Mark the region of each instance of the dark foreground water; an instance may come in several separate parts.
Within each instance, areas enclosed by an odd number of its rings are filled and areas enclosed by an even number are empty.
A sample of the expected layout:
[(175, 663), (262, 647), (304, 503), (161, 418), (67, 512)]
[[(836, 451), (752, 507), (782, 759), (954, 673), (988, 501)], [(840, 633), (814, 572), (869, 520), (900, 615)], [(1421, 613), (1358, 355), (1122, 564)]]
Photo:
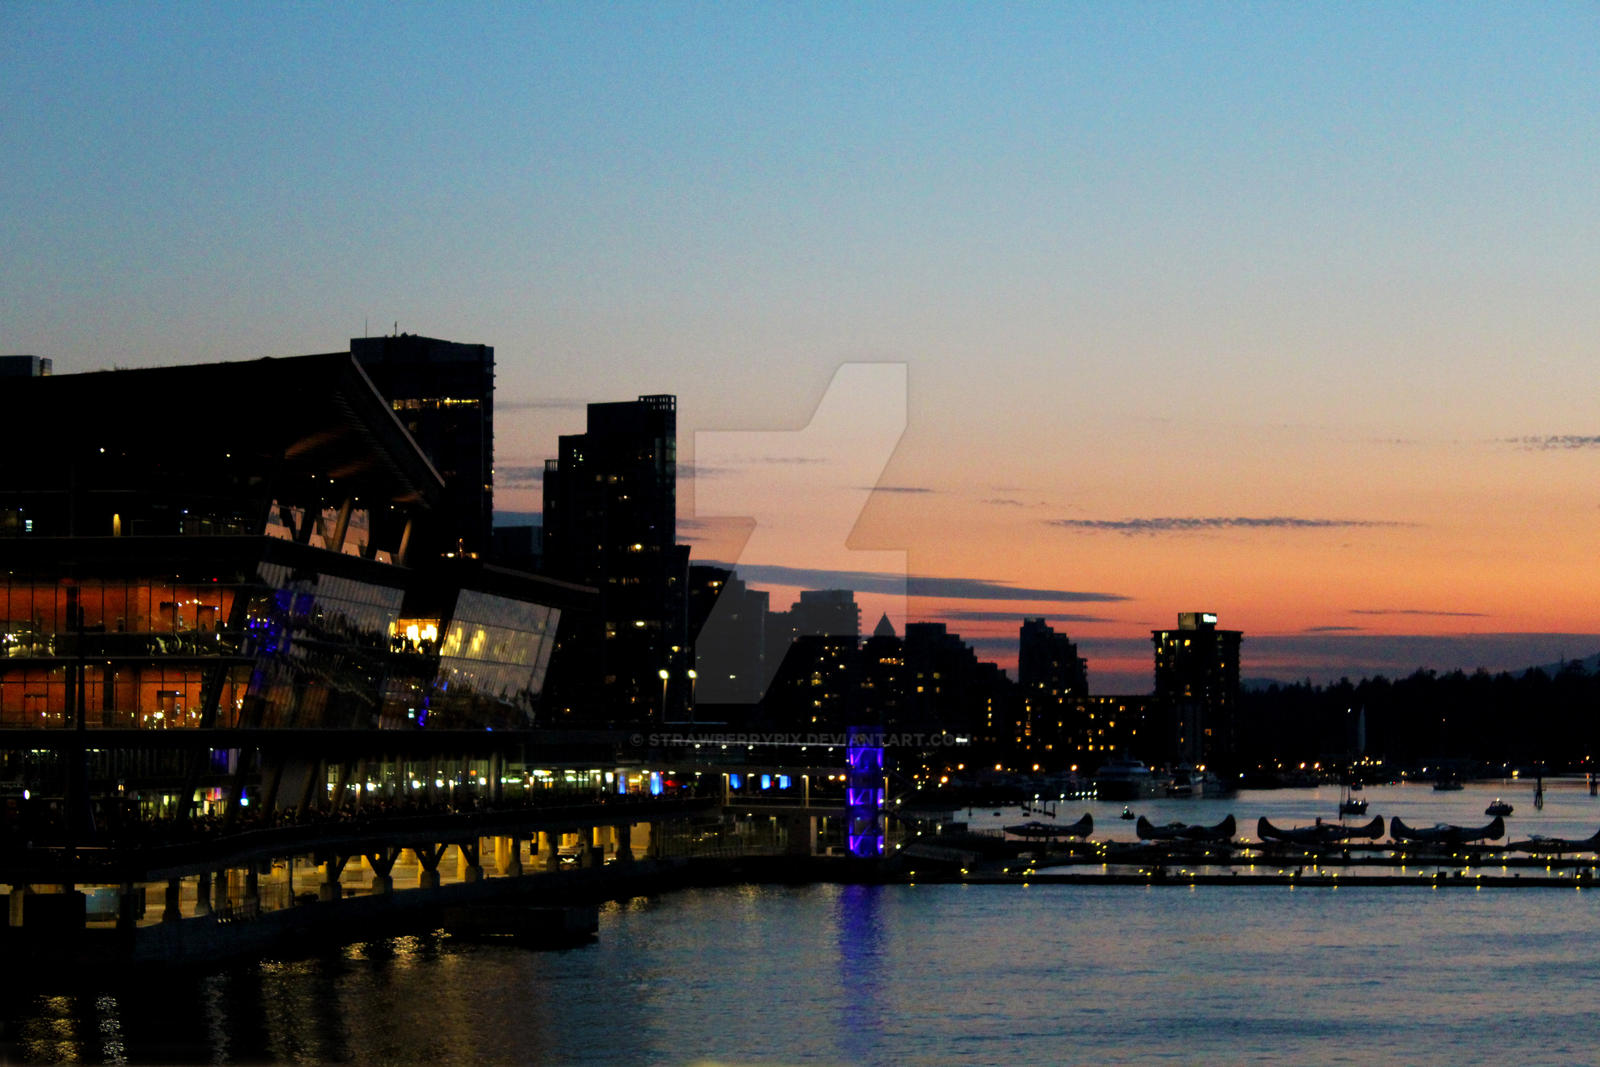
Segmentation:
[(360, 944), (310, 959), (251, 963), (197, 976), (129, 984), (91, 974), (77, 988), (24, 991), (1, 1006), (0, 1062), (861, 1063), (1083, 1063), (1167, 1061), (1340, 1063), (1595, 1062), (1600, 1050), (1600, 891), (1521, 889), (996, 886), (754, 887), (686, 892), (606, 907), (597, 944), (558, 953), (472, 944), (440, 934)]
[(1058, 1063), (1154, 1060), (1455, 1063), (1499, 1060), (1514, 1051), (1536, 1062), (1592, 1062), (1600, 1045), (1600, 893), (1570, 890), (1032, 887), (942, 886), (754, 888), (697, 891), (612, 906), (604, 912), (598, 944), (550, 953), (458, 942), (443, 934), (362, 944), (312, 959), (243, 965), (196, 978), (31, 994), (5, 1008), (5, 1062), (696, 1063)]

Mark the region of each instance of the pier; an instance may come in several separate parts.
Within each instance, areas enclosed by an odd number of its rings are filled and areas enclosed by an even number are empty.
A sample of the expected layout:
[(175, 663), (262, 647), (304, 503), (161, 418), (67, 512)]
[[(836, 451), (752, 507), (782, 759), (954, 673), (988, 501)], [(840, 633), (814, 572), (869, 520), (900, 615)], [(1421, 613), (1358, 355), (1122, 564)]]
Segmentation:
[(983, 835), (960, 833), (936, 837), (944, 844), (908, 844), (898, 852), (893, 866), (907, 882), (1034, 885), (1217, 886), (1500, 888), (1592, 888), (1600, 885), (1600, 853), (1589, 851), (1542, 852), (1496, 845), (1427, 846), (1411, 842), (1344, 844), (1322, 847), (1244, 840), (1198, 845), (1189, 843), (1084, 841), (1042, 851), (1034, 844)]

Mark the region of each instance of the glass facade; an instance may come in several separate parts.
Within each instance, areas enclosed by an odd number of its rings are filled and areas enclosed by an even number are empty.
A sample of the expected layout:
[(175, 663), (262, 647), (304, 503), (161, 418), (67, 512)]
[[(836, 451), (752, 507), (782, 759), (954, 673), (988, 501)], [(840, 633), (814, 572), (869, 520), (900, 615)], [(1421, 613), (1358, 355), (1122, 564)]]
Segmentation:
[(444, 619), (402, 617), (406, 592), (402, 587), (264, 561), (249, 585), (216, 577), (95, 579), (72, 582), (0, 574), (0, 727), (64, 728), (75, 724), (81, 707), (85, 728), (173, 729), (202, 727), (371, 729), (432, 726), (439, 728), (523, 727), (533, 723), (547, 676), (560, 609), (468, 589), (458, 593), (452, 615)]
[(465, 589), (458, 596), (455, 613), (442, 636), (433, 713), (452, 728), (531, 726), (543, 688), (561, 612), (556, 608)]
[(0, 573), (0, 727), (62, 728), (75, 725), (81, 712), (84, 728), (181, 728), (202, 726), (208, 701), (215, 701), (211, 712), (218, 725), (228, 725), (238, 709), (248, 671), (239, 657), (238, 635), (227, 627), (239, 590), (238, 584), (194, 578), (49, 580)]
[(390, 634), (401, 613), (404, 589), (312, 571), (292, 570), (283, 564), (263, 563), (259, 572), (268, 589), (252, 598), (244, 628), (244, 653), (254, 662), (238, 725), (255, 728), (372, 728), (381, 725), (380, 704), (390, 666)]

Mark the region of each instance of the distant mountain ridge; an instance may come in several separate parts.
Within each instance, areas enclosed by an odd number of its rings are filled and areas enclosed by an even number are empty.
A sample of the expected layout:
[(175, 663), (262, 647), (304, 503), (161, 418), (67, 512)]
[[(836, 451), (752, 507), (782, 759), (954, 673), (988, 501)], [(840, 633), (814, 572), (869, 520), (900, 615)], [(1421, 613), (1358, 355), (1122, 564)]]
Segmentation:
[[(1593, 674), (1600, 673), (1600, 652), (1583, 659), (1548, 664), (1526, 669), (1530, 670), (1540, 670), (1547, 674), (1552, 675), (1575, 666), (1579, 667), (1585, 674)], [(1524, 672), (1511, 672), (1515, 673), (1526, 673)]]

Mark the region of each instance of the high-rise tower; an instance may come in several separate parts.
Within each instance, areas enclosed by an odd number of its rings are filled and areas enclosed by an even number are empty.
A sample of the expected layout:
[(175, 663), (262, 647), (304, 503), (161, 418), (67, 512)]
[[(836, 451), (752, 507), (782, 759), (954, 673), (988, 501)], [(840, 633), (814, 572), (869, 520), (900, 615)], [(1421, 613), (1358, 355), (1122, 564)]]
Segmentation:
[(562, 639), (561, 657), (590, 678), (566, 703), (576, 711), (586, 709), (612, 719), (664, 718), (669, 703), (680, 708), (689, 698), (686, 592), (688, 549), (676, 543), (676, 404), (672, 395), (651, 395), (629, 402), (589, 404), (586, 433), (559, 437), (559, 459), (547, 462), (544, 479), (544, 549), (546, 570), (551, 576), (599, 589), (600, 617), (593, 625)]
[(447, 518), (439, 553), (480, 557), (490, 551), (493, 522), (493, 425), (494, 349), (488, 345), (459, 343), (407, 334), (351, 340), (351, 352), (446, 483), (446, 496), (440, 509)]
[(1019, 633), (1018, 680), (1023, 699), (1023, 716), (1020, 725), (1025, 746), (1043, 765), (1057, 765), (1074, 760), (1086, 749), (1089, 723), (1082, 699), (1087, 696), (1086, 661), (1078, 655), (1077, 646), (1064, 634), (1055, 632), (1043, 618), (1023, 620)]
[(1207, 612), (1180, 612), (1177, 629), (1152, 631), (1155, 663), (1155, 702), (1157, 713), (1165, 718), (1164, 757), (1199, 764), (1226, 764), (1236, 755), (1236, 711), (1239, 691), (1241, 632), (1217, 629), (1217, 615)]

